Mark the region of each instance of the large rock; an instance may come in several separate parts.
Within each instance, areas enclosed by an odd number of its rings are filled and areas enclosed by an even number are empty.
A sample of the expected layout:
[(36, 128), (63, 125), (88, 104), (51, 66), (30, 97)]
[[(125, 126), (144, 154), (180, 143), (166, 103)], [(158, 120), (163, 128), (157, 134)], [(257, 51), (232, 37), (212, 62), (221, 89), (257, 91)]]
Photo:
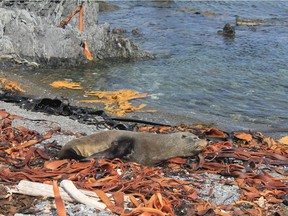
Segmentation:
[(97, 59), (118, 58), (141, 59), (152, 58), (152, 55), (139, 49), (134, 43), (120, 35), (111, 34), (109, 24), (97, 24), (98, 4), (94, 1), (85, 1), (83, 5), (84, 9), (84, 31), (79, 33), (78, 26), (78, 20), (79, 14), (75, 15), (64, 29), (59, 27), (60, 22), (65, 19), (73, 12), (76, 7), (75, 1), (68, 1), (62, 0), (56, 1), (44, 0), (42, 1), (8, 1), (0, 2), (0, 59), (8, 59), (18, 63), (36, 64), (58, 66), (76, 65), (83, 64), (87, 61), (81, 45), (85, 40), (89, 46), (89, 49), (93, 57), (93, 61), (97, 61)]

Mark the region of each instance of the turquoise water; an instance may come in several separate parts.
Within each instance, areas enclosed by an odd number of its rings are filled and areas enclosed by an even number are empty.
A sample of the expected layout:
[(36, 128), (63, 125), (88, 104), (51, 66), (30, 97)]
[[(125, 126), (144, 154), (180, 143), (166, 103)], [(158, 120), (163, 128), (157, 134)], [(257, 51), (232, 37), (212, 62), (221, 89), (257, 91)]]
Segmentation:
[[(111, 24), (111, 28), (120, 27), (127, 30), (126, 36), (137, 42), (141, 48), (155, 54), (157, 58), (153, 60), (137, 62), (109, 62), (96, 66), (78, 69), (50, 71), (54, 78), (69, 78), (75, 81), (80, 81), (87, 89), (104, 90), (132, 89), (141, 92), (147, 92), (153, 96), (141, 101), (148, 103), (148, 109), (156, 109), (164, 113), (171, 113), (189, 118), (201, 119), (205, 122), (211, 122), (236, 128), (288, 128), (288, 102), (288, 54), (288, 26), (283, 25), (251, 27), (237, 26), (235, 38), (225, 38), (216, 33), (228, 22), (235, 25), (235, 16), (259, 18), (288, 18), (288, 3), (284, 1), (238, 1), (222, 2), (195, 1), (191, 2), (178, 1), (174, 4), (161, 5), (149, 2), (126, 1), (116, 3), (124, 7), (122, 10), (99, 14), (100, 23), (107, 22)], [(217, 16), (208, 16), (183, 12), (182, 8), (188, 8), (193, 10), (214, 12)], [(142, 36), (133, 36), (131, 31), (137, 27), (140, 31)]]

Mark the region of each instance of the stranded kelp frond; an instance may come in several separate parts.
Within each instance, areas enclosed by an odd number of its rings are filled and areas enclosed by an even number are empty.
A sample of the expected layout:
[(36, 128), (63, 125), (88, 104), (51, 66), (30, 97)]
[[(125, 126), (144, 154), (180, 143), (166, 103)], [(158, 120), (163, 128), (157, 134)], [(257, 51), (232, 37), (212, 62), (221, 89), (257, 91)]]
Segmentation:
[(65, 89), (66, 88), (75, 90), (79, 90), (83, 88), (82, 87), (79, 83), (75, 82), (73, 82), (64, 80), (62, 81), (55, 81), (49, 85), (55, 88)]
[[(124, 116), (125, 114), (141, 110), (142, 109), (148, 105), (146, 104), (141, 104), (137, 106), (132, 105), (130, 102), (131, 100), (144, 98), (148, 97), (148, 93), (141, 93), (131, 90), (120, 90), (116, 91), (87, 91), (84, 96), (91, 97), (96, 97), (96, 99), (89, 99), (81, 100), (81, 102), (90, 103), (103, 103), (104, 105), (104, 109), (111, 114), (117, 116)], [(55, 88), (64, 89), (66, 88), (76, 90), (83, 89), (81, 85), (79, 83), (75, 82), (65, 81), (55, 81), (49, 85)], [(156, 110), (146, 110), (146, 112), (153, 112)]]
[(4, 92), (13, 93), (11, 94), (16, 93), (26, 92), (25, 91), (25, 90), (21, 88), (19, 84), (18, 83), (5, 78), (0, 78), (0, 89), (4, 91)]
[(122, 116), (128, 113), (137, 111), (146, 107), (146, 104), (141, 104), (137, 106), (133, 106), (129, 101), (131, 100), (144, 98), (148, 97), (148, 93), (140, 93), (135, 91), (129, 90), (120, 90), (116, 91), (94, 91), (86, 92), (86, 96), (92, 97), (96, 97), (98, 99), (82, 100), (81, 101), (81, 102), (92, 103), (104, 103), (104, 109), (110, 113), (110, 114), (118, 116)]

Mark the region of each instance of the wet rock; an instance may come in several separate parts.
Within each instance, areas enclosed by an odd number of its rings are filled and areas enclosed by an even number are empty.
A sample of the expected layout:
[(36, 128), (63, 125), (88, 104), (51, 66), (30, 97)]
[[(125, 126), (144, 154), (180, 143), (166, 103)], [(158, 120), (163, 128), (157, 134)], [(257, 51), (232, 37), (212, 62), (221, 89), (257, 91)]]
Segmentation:
[(125, 29), (119, 28), (114, 28), (113, 30), (112, 28), (112, 33), (115, 34), (123, 34), (127, 32)]
[(131, 31), (131, 32), (133, 36), (141, 36), (142, 34), (142, 32), (137, 28), (136, 28)]
[(235, 28), (229, 23), (227, 23), (223, 28), (223, 30), (218, 31), (218, 34), (220, 34), (227, 37), (234, 37), (235, 35)]
[(98, 1), (100, 2), (98, 2), (99, 4), (99, 12), (113, 11), (121, 9), (122, 8), (116, 5), (105, 2)]
[(164, 8), (168, 8), (177, 7), (177, 5), (175, 1), (173, 0), (159, 0), (155, 1), (131, 1), (128, 3), (132, 6), (140, 6), (147, 7)]
[(101, 56), (101, 58), (118, 58), (141, 59), (152, 58), (152, 55), (139, 49), (137, 45), (127, 39), (111, 33), (109, 24), (105, 23), (100, 25), (97, 23), (98, 3), (88, 1), (83, 3), (84, 13), (84, 31), (79, 33), (78, 26), (78, 14), (70, 20), (64, 29), (58, 27), (61, 21), (67, 18), (76, 8), (76, 4), (68, 3), (64, 0), (54, 1), (45, 0), (40, 2), (28, 1), (23, 1), (19, 2), (11, 1), (0, 2), (0, 31), (0, 60), (4, 58), (20, 64), (47, 65), (56, 66), (73, 66), (83, 64), (88, 62), (84, 54), (82, 46), (83, 42), (87, 42), (90, 51), (95, 60), (92, 61), (97, 61), (97, 56)]
[(241, 26), (256, 27), (261, 25), (262, 26), (287, 26), (288, 24), (288, 20), (286, 17), (282, 18), (275, 17), (269, 18), (248, 18), (236, 16), (236, 24), (237, 26)]

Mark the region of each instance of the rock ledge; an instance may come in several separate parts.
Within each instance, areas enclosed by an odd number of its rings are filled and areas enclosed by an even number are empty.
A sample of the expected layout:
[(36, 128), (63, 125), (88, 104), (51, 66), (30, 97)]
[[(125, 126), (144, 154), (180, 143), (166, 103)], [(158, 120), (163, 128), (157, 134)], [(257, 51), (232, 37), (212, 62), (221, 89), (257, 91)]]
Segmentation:
[(153, 58), (153, 55), (141, 50), (134, 43), (120, 35), (114, 34), (110, 32), (110, 27), (108, 23), (102, 24), (97, 23), (98, 17), (99, 3), (84, 1), (83, 5), (84, 13), (84, 31), (79, 33), (78, 26), (78, 20), (79, 14), (75, 15), (66, 26), (64, 29), (59, 27), (60, 22), (68, 17), (75, 9), (77, 5), (64, 0), (54, 1), (44, 0), (42, 1), (0, 1), (0, 60), (10, 61), (20, 64), (27, 64), (31, 66), (72, 66), (84, 64), (88, 61), (84, 54), (82, 43), (87, 42), (94, 61), (101, 59), (117, 58), (132, 59), (146, 59)]

